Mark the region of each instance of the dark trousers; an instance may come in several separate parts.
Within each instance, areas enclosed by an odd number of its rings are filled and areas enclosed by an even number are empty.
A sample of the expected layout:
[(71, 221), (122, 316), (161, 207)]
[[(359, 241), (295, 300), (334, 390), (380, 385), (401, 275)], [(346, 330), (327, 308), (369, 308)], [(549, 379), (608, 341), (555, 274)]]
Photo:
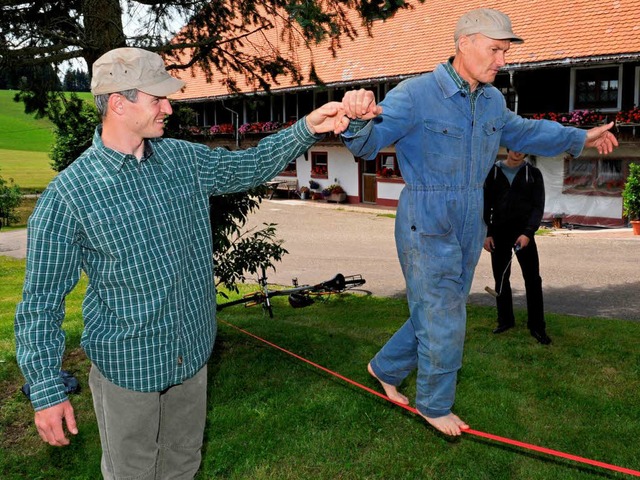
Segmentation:
[[(495, 289), (499, 294), (496, 300), (498, 315), (498, 325), (512, 325), (516, 322), (513, 311), (512, 292), (510, 282), (511, 266), (510, 261), (514, 246), (519, 234), (511, 232), (504, 232), (493, 237), (495, 248), (491, 255), (493, 275), (495, 282)], [(515, 255), (520, 265), (525, 283), (528, 319), (527, 326), (530, 330), (544, 332), (546, 327), (544, 316), (544, 310), (542, 288), (542, 281), (539, 271), (539, 257), (535, 239), (531, 239), (528, 246), (518, 251)]]

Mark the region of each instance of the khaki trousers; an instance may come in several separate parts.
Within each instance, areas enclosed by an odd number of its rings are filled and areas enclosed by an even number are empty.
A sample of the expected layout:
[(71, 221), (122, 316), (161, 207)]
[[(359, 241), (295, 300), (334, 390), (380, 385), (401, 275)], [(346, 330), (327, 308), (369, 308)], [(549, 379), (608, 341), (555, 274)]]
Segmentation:
[(193, 377), (182, 384), (173, 386), (162, 392), (143, 393), (122, 388), (110, 382), (92, 365), (89, 379), (100, 435), (102, 450), (101, 470), (105, 479), (122, 480), (128, 479), (147, 480), (192, 479), (200, 467), (204, 427), (206, 418), (206, 400), (207, 370), (206, 365)]

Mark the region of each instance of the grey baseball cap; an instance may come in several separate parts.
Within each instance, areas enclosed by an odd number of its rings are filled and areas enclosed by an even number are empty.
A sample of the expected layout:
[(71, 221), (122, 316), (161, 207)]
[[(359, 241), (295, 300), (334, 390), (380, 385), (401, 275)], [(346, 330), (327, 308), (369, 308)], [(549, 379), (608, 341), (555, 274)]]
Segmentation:
[(457, 41), (461, 36), (479, 33), (496, 40), (508, 40), (514, 43), (522, 43), (525, 41), (513, 32), (511, 22), (508, 16), (494, 9), (483, 8), (470, 11), (461, 16), (457, 23), (454, 35), (454, 40)]
[(93, 63), (92, 71), (91, 91), (93, 95), (99, 95), (135, 89), (156, 97), (164, 97), (176, 92), (184, 86), (184, 82), (173, 77), (166, 71), (163, 59), (160, 55), (140, 48), (126, 47), (110, 50)]

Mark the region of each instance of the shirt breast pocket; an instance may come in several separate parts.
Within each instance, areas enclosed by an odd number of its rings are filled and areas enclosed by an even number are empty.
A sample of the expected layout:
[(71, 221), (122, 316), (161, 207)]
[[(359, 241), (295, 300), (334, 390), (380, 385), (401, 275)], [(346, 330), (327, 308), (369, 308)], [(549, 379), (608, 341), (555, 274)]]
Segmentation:
[(120, 256), (124, 253), (130, 253), (138, 251), (148, 242), (150, 235), (149, 219), (150, 207), (142, 207), (132, 202), (126, 202), (121, 204), (115, 205), (89, 213), (87, 230), (89, 243), (96, 250), (115, 256)]

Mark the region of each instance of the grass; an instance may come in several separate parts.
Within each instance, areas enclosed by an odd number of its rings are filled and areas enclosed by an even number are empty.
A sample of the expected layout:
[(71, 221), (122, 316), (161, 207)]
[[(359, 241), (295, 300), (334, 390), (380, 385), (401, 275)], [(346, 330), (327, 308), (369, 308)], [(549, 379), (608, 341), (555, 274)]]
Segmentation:
[[(266, 345), (221, 322), (215, 350), (209, 364), (209, 409), (200, 479), (454, 479), (585, 479), (626, 478), (620, 474), (498, 444), (469, 435), (453, 441), (437, 434), (421, 420), (371, 394)], [(524, 326), (523, 312), (518, 312), (518, 327), (500, 336), (491, 335), (495, 309), (470, 306), (464, 364), (460, 374), (456, 411), (472, 428), (625, 467), (640, 469), (640, 452), (637, 447), (637, 419), (640, 415), (637, 393), (640, 388), (639, 323), (550, 315), (546, 317), (554, 343), (546, 348), (534, 342)], [(72, 398), (81, 431), (68, 448), (57, 449), (41, 444), (32, 424), (33, 411), (18, 390), (23, 381), (15, 363), (11, 316), (19, 299), (25, 261), (0, 256), (0, 402), (3, 406), (0, 415), (0, 467), (4, 479), (41, 478), (99, 478), (99, 441), (87, 383), (88, 363), (79, 346), (81, 327), (80, 302), (86, 283), (79, 285), (67, 300), (67, 353), (64, 367), (75, 372), (84, 389)], [(236, 325), (368, 387), (378, 389), (365, 370), (366, 363), (407, 317), (406, 304), (403, 300), (345, 296), (303, 309), (291, 309), (283, 298), (275, 299), (275, 319), (264, 317), (258, 308), (233, 307), (220, 312), (219, 320)], [(415, 392), (415, 377), (410, 377), (402, 389), (412, 398)]]
[(26, 193), (41, 192), (57, 173), (51, 167), (48, 152), (53, 142), (53, 126), (48, 119), (38, 119), (24, 113), (24, 104), (12, 101), (16, 91), (6, 90), (0, 90), (0, 175), (6, 180), (12, 179)]
[[(53, 124), (47, 119), (36, 119), (31, 115), (24, 114), (24, 103), (13, 102), (13, 98), (17, 92), (10, 90), (0, 90), (0, 175), (6, 180), (13, 178), (16, 184), (26, 193), (42, 192), (56, 173), (51, 167), (48, 154), (54, 141)], [(77, 94), (86, 101), (92, 101), (91, 93), (85, 92)]]
[(46, 152), (14, 150), (4, 150), (0, 149), (0, 175), (6, 180), (12, 178), (24, 193), (42, 192), (44, 189), (57, 173), (50, 167), (51, 160)]
[(44, 152), (49, 151), (53, 141), (53, 125), (48, 119), (34, 119), (33, 116), (24, 113), (24, 104), (21, 102), (14, 102), (13, 98), (18, 91), (6, 90), (0, 90), (0, 142), (0, 150), (10, 150)]

